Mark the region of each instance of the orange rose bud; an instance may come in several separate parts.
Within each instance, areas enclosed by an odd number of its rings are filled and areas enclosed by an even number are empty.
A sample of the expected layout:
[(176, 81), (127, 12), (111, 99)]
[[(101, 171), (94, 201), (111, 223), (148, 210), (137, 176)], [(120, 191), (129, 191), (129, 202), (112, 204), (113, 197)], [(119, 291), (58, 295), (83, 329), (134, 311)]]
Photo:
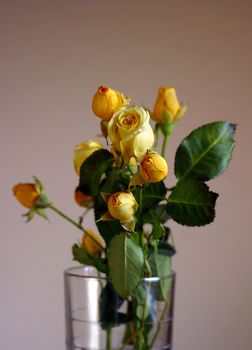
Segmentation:
[(89, 195), (84, 194), (83, 192), (77, 189), (74, 194), (75, 200), (78, 205), (82, 207), (89, 207), (93, 200), (93, 197)]
[(34, 207), (39, 196), (39, 194), (34, 184), (30, 183), (19, 183), (13, 187), (13, 193), (17, 200), (25, 207), (30, 209)]
[[(102, 251), (104, 248), (104, 243), (102, 239), (96, 234), (91, 230), (87, 230), (87, 233), (89, 234), (84, 234), (82, 238), (81, 246), (88, 254), (93, 256), (97, 256), (97, 257), (101, 255)], [(94, 239), (94, 240), (91, 238), (89, 236), (93, 237)], [(99, 244), (99, 245), (95, 242), (96, 240)]]

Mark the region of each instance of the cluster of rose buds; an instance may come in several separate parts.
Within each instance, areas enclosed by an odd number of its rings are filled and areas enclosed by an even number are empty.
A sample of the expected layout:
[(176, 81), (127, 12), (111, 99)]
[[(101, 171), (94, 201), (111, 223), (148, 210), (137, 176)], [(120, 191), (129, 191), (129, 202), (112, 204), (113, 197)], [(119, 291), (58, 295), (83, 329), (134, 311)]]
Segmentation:
[[(150, 124), (150, 117), (157, 123), (156, 127), (160, 127), (164, 134), (173, 127), (174, 123), (182, 117), (186, 110), (186, 106), (181, 106), (177, 98), (175, 88), (167, 86), (160, 88), (153, 112), (147, 111), (144, 107), (130, 106), (130, 98), (126, 97), (121, 93), (106, 86), (100, 86), (94, 96), (92, 102), (92, 108), (95, 115), (101, 119), (101, 131), (104, 137), (108, 140), (109, 139), (112, 146), (111, 151), (115, 158), (114, 167), (126, 166), (133, 163), (137, 165), (136, 170), (131, 177), (128, 190), (114, 193), (102, 193), (103, 198), (107, 204), (107, 212), (102, 215), (100, 220), (119, 220), (123, 228), (129, 231), (134, 231), (135, 225), (134, 215), (137, 211), (138, 205), (131, 191), (131, 187), (148, 183), (153, 183), (161, 181), (168, 175), (168, 167), (165, 159), (159, 154), (151, 150), (154, 143), (154, 133)], [(35, 184), (31, 183), (19, 184), (13, 187), (13, 192), (19, 202), (24, 206), (30, 209), (27, 215), (29, 221), (35, 213), (45, 216), (44, 209), (50, 205), (46, 197), (40, 182), (35, 177)], [(102, 149), (103, 145), (99, 142), (93, 140), (89, 140), (76, 145), (74, 152), (74, 170), (79, 177), (81, 166), (89, 156), (98, 150)], [(82, 240), (81, 246), (91, 255), (99, 255), (104, 246), (100, 237), (90, 230), (86, 230)], [(77, 188), (75, 191), (75, 200), (80, 206), (88, 208), (92, 207), (93, 198)]]

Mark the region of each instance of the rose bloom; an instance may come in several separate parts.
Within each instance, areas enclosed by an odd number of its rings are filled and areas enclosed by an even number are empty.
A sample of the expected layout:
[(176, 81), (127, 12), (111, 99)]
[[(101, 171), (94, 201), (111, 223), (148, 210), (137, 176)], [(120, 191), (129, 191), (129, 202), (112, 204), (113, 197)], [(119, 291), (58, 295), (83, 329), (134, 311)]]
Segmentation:
[(91, 140), (89, 140), (76, 146), (74, 150), (74, 159), (73, 157), (74, 166), (76, 173), (79, 177), (80, 174), (80, 170), (81, 166), (86, 159), (94, 152), (98, 150), (103, 148), (102, 144), (99, 142)]
[(158, 92), (158, 96), (155, 104), (152, 117), (156, 122), (160, 123), (164, 123), (175, 122), (181, 118), (185, 112), (186, 108), (185, 105), (181, 107), (177, 97), (175, 87), (166, 86), (164, 87), (160, 87)]
[(127, 191), (128, 192), (117, 192), (109, 197), (108, 202), (107, 202), (109, 214), (114, 218), (119, 220), (123, 222), (129, 220), (136, 211), (137, 209), (137, 203), (132, 193)]
[(39, 193), (34, 184), (30, 183), (19, 183), (13, 187), (13, 193), (17, 200), (25, 207), (31, 209), (36, 203), (38, 199), (39, 195)]
[(86, 234), (84, 234), (82, 238), (81, 247), (85, 249), (85, 250), (89, 255), (96, 256), (100, 256), (103, 250), (101, 247), (104, 247), (104, 243), (100, 236), (99, 236), (96, 234), (91, 230), (87, 230), (88, 234), (96, 240), (100, 245), (100, 246)]
[(121, 93), (106, 86), (100, 86), (97, 91), (93, 98), (92, 104), (92, 108), (95, 115), (102, 119), (103, 121), (107, 121), (110, 120), (114, 113), (120, 109), (123, 106), (127, 105), (129, 102), (129, 98), (126, 97)]
[(140, 163), (139, 174), (146, 182), (158, 182), (164, 179), (167, 175), (168, 171), (168, 167), (166, 161), (162, 156), (157, 153), (153, 152), (151, 152), (146, 154), (146, 155)]
[(128, 108), (124, 108), (115, 113), (111, 119), (108, 124), (108, 135), (112, 142), (114, 147), (121, 152), (123, 156), (126, 163), (129, 162), (131, 157), (141, 158), (146, 152), (146, 151), (152, 147), (154, 140), (154, 136), (153, 131), (149, 123), (149, 113), (142, 107), (130, 107)]

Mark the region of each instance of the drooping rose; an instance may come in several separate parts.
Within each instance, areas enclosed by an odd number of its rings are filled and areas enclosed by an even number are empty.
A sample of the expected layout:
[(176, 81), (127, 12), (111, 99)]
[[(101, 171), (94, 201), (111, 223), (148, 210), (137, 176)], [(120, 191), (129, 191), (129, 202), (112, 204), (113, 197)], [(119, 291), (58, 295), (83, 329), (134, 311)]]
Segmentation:
[(102, 119), (103, 121), (107, 121), (110, 120), (114, 113), (120, 109), (122, 107), (128, 104), (130, 99), (126, 97), (121, 93), (106, 86), (100, 86), (97, 91), (93, 98), (92, 104), (92, 108), (95, 115)]
[(142, 107), (131, 107), (122, 109), (115, 113), (111, 119), (108, 124), (108, 135), (112, 142), (114, 147), (121, 152), (123, 156), (126, 163), (129, 162), (131, 157), (141, 158), (146, 152), (146, 151), (152, 147), (154, 140), (154, 136), (153, 131), (149, 123), (149, 113)]
[(20, 204), (29, 209), (27, 213), (23, 215), (27, 218), (27, 223), (33, 218), (35, 214), (37, 214), (47, 219), (47, 215), (46, 214), (45, 209), (51, 206), (50, 202), (45, 194), (43, 185), (39, 179), (35, 176), (33, 176), (34, 180), (34, 183), (19, 183), (12, 188), (13, 193), (16, 198)]
[(33, 208), (37, 201), (39, 197), (39, 193), (34, 183), (19, 183), (13, 187), (13, 193), (17, 200), (25, 207), (30, 209)]
[(83, 162), (94, 152), (98, 150), (103, 148), (102, 144), (99, 142), (91, 140), (86, 141), (76, 146), (74, 150), (74, 159), (73, 157), (74, 166), (76, 173), (79, 177), (80, 173), (80, 169)]

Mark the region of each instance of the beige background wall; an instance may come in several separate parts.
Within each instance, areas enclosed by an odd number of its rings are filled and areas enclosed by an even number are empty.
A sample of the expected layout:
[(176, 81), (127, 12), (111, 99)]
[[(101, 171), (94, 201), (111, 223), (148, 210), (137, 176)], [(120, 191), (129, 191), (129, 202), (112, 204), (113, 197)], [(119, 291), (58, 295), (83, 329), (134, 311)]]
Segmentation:
[[(171, 172), (168, 182), (173, 185), (173, 157), (180, 140), (194, 128), (204, 123), (222, 119), (238, 123), (236, 151), (228, 171), (210, 184), (212, 189), (220, 193), (217, 205), (217, 217), (213, 224), (205, 228), (189, 229), (172, 223), (178, 252), (174, 260), (174, 269), (178, 272), (176, 303), (174, 350), (250, 350), (252, 346), (252, 300), (251, 249), (252, 245), (251, 212), (251, 63), (252, 59), (251, 40), (251, 0), (193, 1), (124, 1), (46, 0), (36, 1), (0, 0), (0, 21), (1, 52), (0, 57), (1, 177), (0, 312), (0, 349), (9, 350), (64, 350), (63, 269), (72, 265), (70, 246), (81, 237), (75, 229), (50, 212), (50, 224), (37, 217), (28, 225), (20, 215), (26, 211), (11, 196), (11, 188), (14, 183), (30, 181), (32, 175), (37, 175), (45, 184), (51, 199), (61, 208), (77, 219), (80, 211), (73, 201), (73, 190), (77, 183), (72, 164), (72, 151), (76, 144), (94, 136), (98, 131), (98, 119), (92, 116), (90, 102), (98, 85), (106, 84), (131, 96), (135, 103), (153, 106), (158, 86), (166, 84), (176, 85), (180, 99), (189, 103), (188, 115), (177, 126), (171, 141), (168, 160)], [(94, 226), (90, 215), (88, 226)]]

